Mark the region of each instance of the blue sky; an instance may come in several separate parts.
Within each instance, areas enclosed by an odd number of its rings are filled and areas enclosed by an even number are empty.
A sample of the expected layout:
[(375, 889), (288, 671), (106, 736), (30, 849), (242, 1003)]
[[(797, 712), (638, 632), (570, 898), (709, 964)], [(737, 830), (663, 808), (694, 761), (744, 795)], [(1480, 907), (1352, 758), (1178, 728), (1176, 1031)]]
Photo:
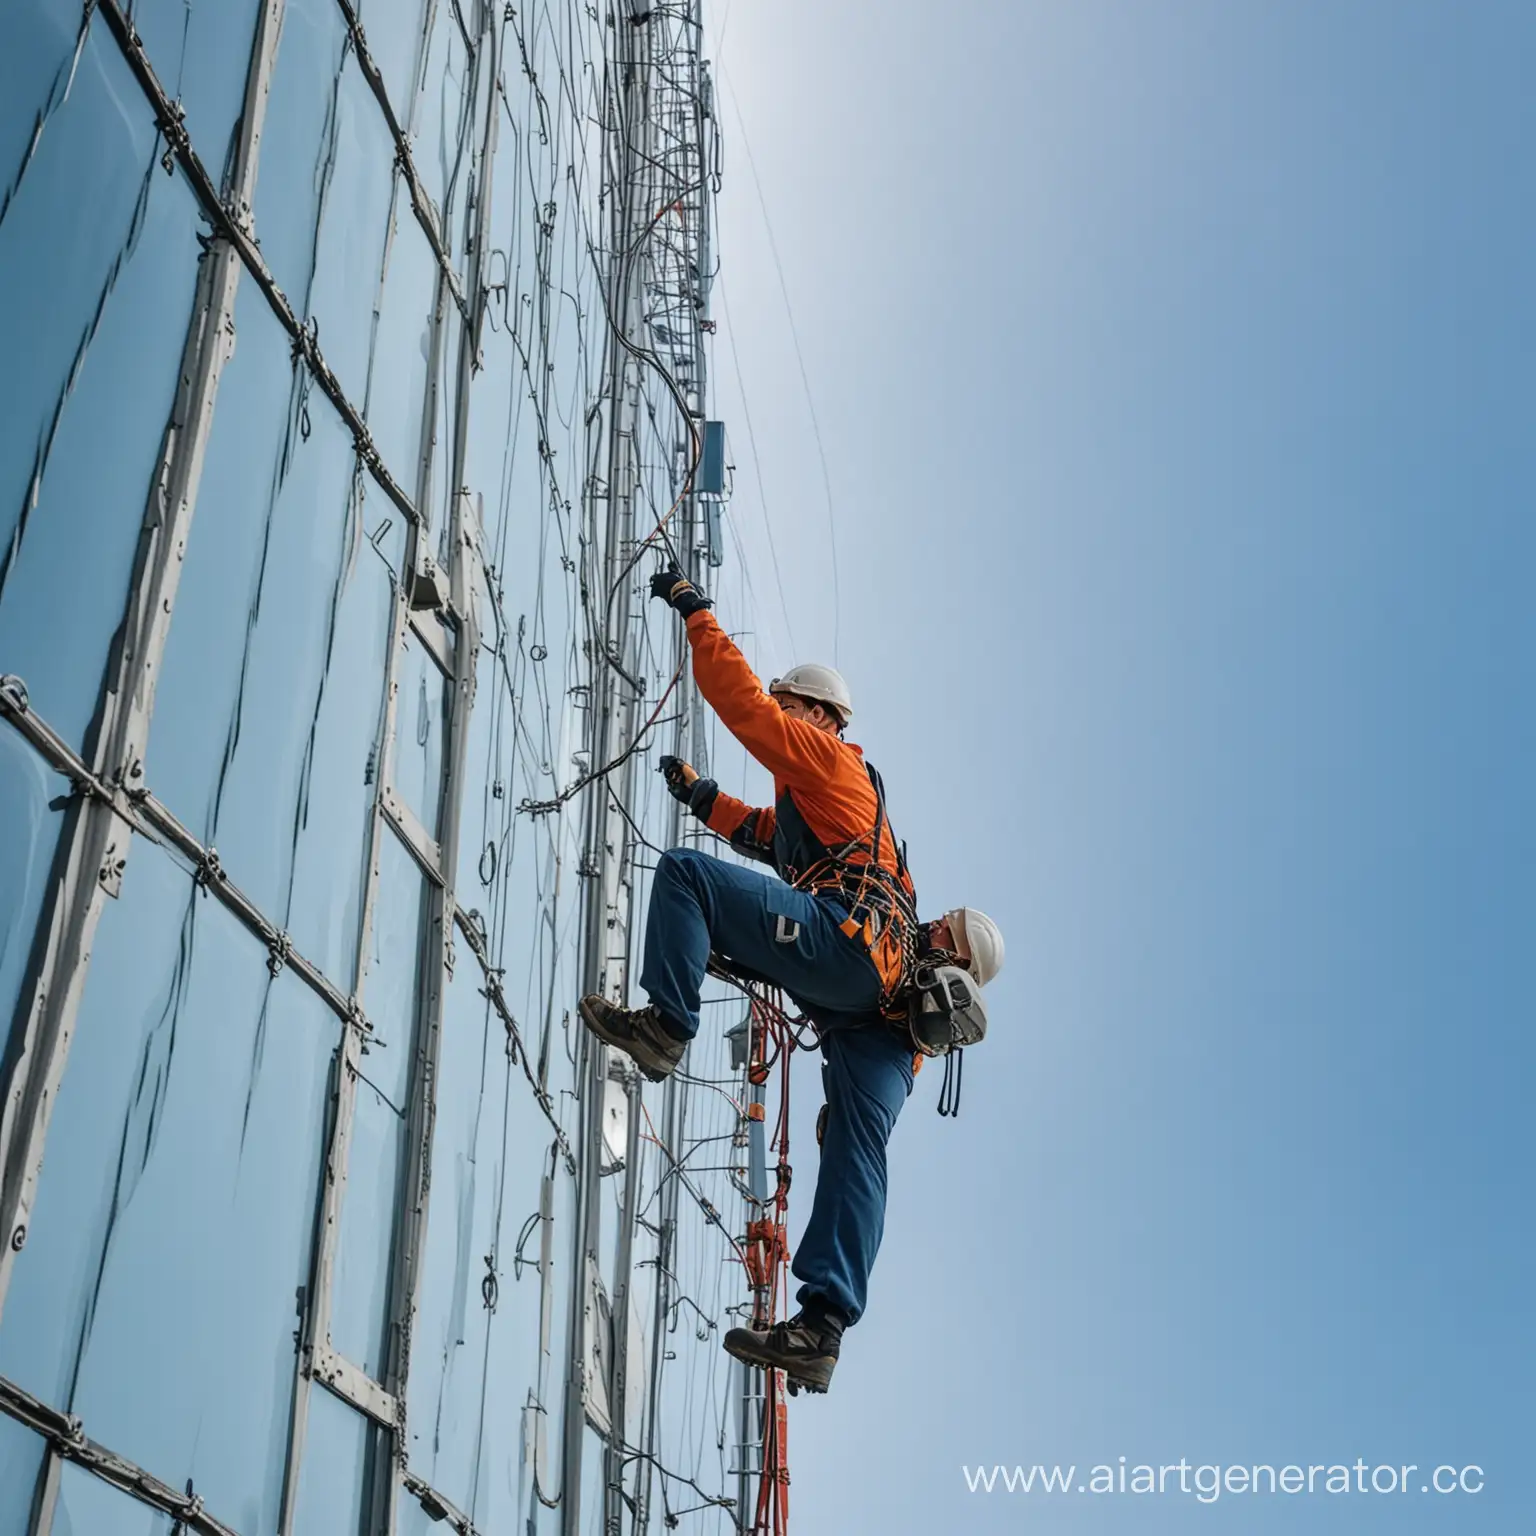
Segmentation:
[[(964, 1493), (962, 1462), (1480, 1463), (1481, 1495), (1225, 1498), (1200, 1518), (1233, 1532), (1526, 1530), (1536, 1499), (1519, 1481), (1531, 1420), (1523, 1379), (1531, 1351), (1530, 1118), (1533, 876), (1530, 384), (1536, 238), (1522, 171), (1536, 133), (1527, 76), (1536, 16), (1514, 5), (1089, 3), (824, 8), (791, 1), (725, 12), (719, 96), (727, 148), (713, 384), (738, 471), (730, 519), (757, 601), (725, 582), (765, 670), (836, 651), (860, 708), (854, 735), (884, 771), (928, 909), (972, 900), (1004, 923), (1011, 961), (993, 996), (994, 1037), (973, 1054), (959, 1123), (933, 1115), (938, 1073), (923, 1078), (894, 1138), (887, 1244), (832, 1395), (791, 1413), (794, 1529), (1186, 1531), (1194, 1518), (1179, 1498), (983, 1498)], [(837, 537), (836, 594), (820, 462), (748, 152), (756, 165), (825, 445)], [(808, 1172), (815, 1074), (801, 1076), (798, 1165)], [(787, 597), (781, 610), (763, 530), (767, 509)]]

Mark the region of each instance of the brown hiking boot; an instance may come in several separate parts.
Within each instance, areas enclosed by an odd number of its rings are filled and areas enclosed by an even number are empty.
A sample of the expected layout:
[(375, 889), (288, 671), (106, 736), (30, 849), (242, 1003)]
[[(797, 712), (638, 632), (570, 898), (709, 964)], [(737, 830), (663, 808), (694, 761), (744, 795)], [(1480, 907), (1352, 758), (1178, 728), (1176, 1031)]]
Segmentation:
[(679, 1065), (688, 1043), (667, 1031), (655, 1006), (627, 1010), (596, 994), (590, 994), (582, 998), (578, 1008), (582, 1019), (593, 1033), (606, 1044), (630, 1056), (644, 1076), (657, 1083), (668, 1077)]

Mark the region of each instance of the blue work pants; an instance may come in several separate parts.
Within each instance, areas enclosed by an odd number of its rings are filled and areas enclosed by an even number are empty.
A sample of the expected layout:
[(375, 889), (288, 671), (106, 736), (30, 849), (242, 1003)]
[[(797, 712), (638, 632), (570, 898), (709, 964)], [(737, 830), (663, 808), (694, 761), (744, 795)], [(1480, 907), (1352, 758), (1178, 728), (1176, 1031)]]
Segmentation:
[(816, 1024), (821, 1033), (828, 1118), (811, 1215), (792, 1262), (802, 1306), (815, 1297), (837, 1308), (851, 1325), (864, 1312), (869, 1274), (882, 1238), (887, 1188), (886, 1143), (912, 1085), (911, 1049), (879, 1016), (880, 979), (867, 953), (839, 930), (846, 911), (834, 902), (795, 890), (781, 880), (689, 848), (668, 850), (658, 862), (649, 908), (641, 985), (674, 1032), (692, 1039), (699, 1026), (700, 991), (711, 949), (782, 988)]

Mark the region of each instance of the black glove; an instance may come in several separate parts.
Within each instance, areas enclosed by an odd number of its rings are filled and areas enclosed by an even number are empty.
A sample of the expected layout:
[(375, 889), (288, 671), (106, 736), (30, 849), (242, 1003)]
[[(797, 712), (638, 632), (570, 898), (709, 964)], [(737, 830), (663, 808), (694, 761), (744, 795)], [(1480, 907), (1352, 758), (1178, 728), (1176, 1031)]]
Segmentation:
[(696, 776), (690, 781), (685, 781), (683, 770), (689, 766), (676, 756), (664, 755), (658, 759), (659, 771), (663, 774), (669, 793), (702, 820), (707, 820), (713, 808), (718, 792), (718, 786), (714, 780)]
[(672, 755), (664, 755), (659, 758), (658, 765), (666, 783), (669, 793), (682, 804), (689, 805), (693, 785), (697, 780), (697, 775), (691, 781), (685, 777), (684, 769), (690, 766), (681, 759)]
[(676, 565), (672, 565), (652, 576), (650, 584), (652, 597), (661, 599), (669, 604), (679, 615), (686, 619), (695, 612), (712, 607), (712, 601), (699, 591)]

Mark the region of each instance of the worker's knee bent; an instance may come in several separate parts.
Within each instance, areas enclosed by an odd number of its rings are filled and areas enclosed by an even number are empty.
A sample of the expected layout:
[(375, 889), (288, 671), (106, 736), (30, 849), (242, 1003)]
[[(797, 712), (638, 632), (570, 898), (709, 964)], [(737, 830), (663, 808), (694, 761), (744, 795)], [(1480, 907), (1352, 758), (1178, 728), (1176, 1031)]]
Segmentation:
[(701, 865), (710, 862), (710, 856), (698, 849), (689, 847), (674, 847), (662, 853), (656, 865), (655, 875), (658, 882), (665, 881), (692, 886), (697, 886)]

